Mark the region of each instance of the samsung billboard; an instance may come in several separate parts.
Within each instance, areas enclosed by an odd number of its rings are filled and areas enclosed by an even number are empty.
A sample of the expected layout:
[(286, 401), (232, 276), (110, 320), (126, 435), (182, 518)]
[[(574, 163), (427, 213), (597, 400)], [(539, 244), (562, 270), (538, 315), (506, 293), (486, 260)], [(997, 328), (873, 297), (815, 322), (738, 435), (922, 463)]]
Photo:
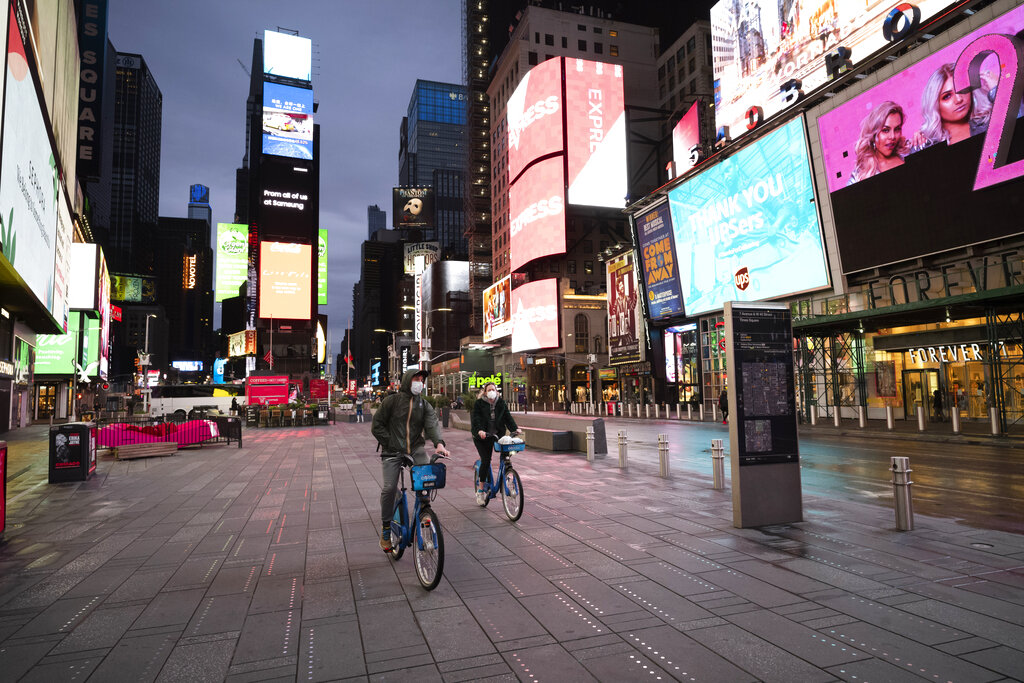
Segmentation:
[(676, 251), (682, 260), (678, 267), (682, 294), (689, 316), (722, 309), (725, 301), (758, 301), (821, 288), (830, 284), (814, 195), (803, 121), (801, 116), (780, 127), (668, 192)]

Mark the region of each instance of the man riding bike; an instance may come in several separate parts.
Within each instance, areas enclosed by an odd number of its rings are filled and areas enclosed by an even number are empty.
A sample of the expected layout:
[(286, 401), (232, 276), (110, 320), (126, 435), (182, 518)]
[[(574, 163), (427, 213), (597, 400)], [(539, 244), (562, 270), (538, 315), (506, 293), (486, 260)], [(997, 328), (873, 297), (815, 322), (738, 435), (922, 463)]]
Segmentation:
[(404, 374), (399, 392), (386, 397), (373, 417), (371, 431), (380, 446), (382, 461), (382, 484), (380, 497), (381, 511), (381, 549), (388, 553), (392, 550), (390, 528), (398, 493), (397, 486), (402, 464), (402, 454), (411, 454), (416, 464), (427, 464), (430, 460), (425, 451), (425, 435), (434, 444), (434, 453), (447, 456), (449, 453), (441, 436), (436, 414), (432, 406), (423, 398), (424, 382), (430, 371), (412, 369)]

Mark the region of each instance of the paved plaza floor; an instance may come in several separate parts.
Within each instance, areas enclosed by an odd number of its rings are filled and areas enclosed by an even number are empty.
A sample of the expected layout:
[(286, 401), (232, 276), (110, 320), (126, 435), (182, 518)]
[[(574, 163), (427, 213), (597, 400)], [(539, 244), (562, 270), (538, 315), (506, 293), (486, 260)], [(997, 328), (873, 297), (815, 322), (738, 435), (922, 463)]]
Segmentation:
[[(525, 484), (525, 512), (518, 524), (507, 521), (497, 500), (485, 509), (475, 505), (470, 487), (475, 452), (467, 432), (447, 430), (453, 452), (447, 486), (434, 503), (445, 533), (445, 578), (433, 593), (419, 587), (409, 554), (394, 564), (377, 547), (380, 466), (367, 423), (245, 431), (244, 444), (180, 451), (177, 456), (120, 462), (104, 458), (89, 482), (52, 485), (46, 482), (45, 430), (36, 427), (12, 434), (8, 490), (8, 530), (0, 550), (0, 681), (478, 680), (568, 681), (996, 681), (1024, 679), (1024, 537), (917, 515), (914, 532), (896, 532), (891, 508), (804, 494), (804, 522), (754, 529), (733, 528), (731, 492), (713, 490), (707, 472), (675, 468), (666, 481), (644, 460), (620, 471), (614, 456), (589, 464), (582, 455), (528, 451), (514, 460)], [(673, 448), (706, 448), (682, 442)]]

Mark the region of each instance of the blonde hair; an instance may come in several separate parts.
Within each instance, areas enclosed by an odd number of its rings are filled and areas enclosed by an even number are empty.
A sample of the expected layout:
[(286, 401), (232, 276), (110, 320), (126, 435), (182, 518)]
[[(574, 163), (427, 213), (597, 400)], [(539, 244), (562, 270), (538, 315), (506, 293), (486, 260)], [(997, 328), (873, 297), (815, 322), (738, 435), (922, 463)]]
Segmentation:
[[(921, 104), (923, 123), (921, 129), (922, 134), (931, 145), (940, 142), (948, 142), (950, 135), (944, 128), (939, 109), (939, 99), (944, 83), (953, 76), (954, 64), (948, 63), (939, 67), (929, 78), (922, 91)], [(969, 123), (973, 126), (979, 127), (987, 126), (992, 110), (992, 103), (986, 93), (980, 88), (973, 88), (970, 94), (971, 108)]]
[[(897, 103), (890, 101), (884, 101), (868, 114), (861, 123), (860, 135), (855, 146), (856, 161), (855, 170), (858, 179), (863, 179), (874, 175), (878, 173), (875, 144), (876, 137), (888, 118), (891, 114), (899, 114), (902, 123), (905, 119), (904, 109)], [(909, 148), (908, 142), (905, 137), (894, 153), (901, 155), (906, 154)]]

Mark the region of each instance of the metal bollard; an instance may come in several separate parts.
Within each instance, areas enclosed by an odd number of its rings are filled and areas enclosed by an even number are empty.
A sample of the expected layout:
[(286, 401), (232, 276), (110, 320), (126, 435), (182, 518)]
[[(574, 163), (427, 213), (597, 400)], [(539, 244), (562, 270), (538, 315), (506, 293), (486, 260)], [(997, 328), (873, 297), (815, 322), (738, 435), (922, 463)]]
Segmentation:
[(918, 427), (919, 431), (923, 432), (926, 428), (925, 415), (925, 411), (923, 406), (917, 406), (916, 409)]
[(723, 490), (725, 486), (724, 481), (724, 448), (722, 439), (712, 439), (711, 444), (713, 475), (713, 489), (718, 490)]
[(627, 415), (628, 417), (632, 417), (632, 404), (626, 404), (627, 410)]
[(676, 419), (679, 420), (681, 419), (681, 404), (676, 403)]
[(627, 435), (625, 431), (618, 431), (618, 443), (619, 465), (620, 468), (628, 468), (628, 450)]
[(835, 427), (838, 428), (841, 426), (841, 406), (836, 405), (833, 414), (833, 422)]
[(818, 412), (817, 405), (812, 405), (808, 408), (810, 408), (810, 421), (812, 426), (816, 426), (818, 419)]
[(913, 511), (910, 474), (912, 471), (909, 464), (909, 457), (901, 456), (892, 456), (891, 461), (892, 482), (894, 489), (894, 499), (897, 530), (905, 531), (914, 529)]
[(990, 407), (989, 410), (991, 429), (991, 434), (995, 436), (1000, 436), (1000, 425), (998, 409), (995, 407)]
[(651, 415), (650, 414), (650, 404), (644, 404), (644, 416), (649, 419)]
[(894, 410), (892, 406), (885, 406), (886, 417), (887, 429), (890, 431), (894, 430)]
[(704, 422), (704, 406), (702, 402), (699, 406), (699, 417), (700, 421)]
[(713, 421), (717, 422), (718, 420), (718, 407), (717, 402), (713, 402), (712, 405), (712, 415)]
[(961, 430), (961, 420), (958, 406), (953, 405), (951, 415), (952, 429), (954, 434), (960, 434)]
[(595, 458), (595, 436), (594, 429), (591, 425), (586, 428), (587, 454), (587, 458), (588, 462), (593, 462)]
[(659, 476), (663, 478), (668, 478), (670, 474), (669, 451), (667, 435), (663, 434), (658, 434), (659, 466)]
[(667, 402), (664, 406), (665, 410), (665, 418), (670, 420), (671, 416), (670, 407), (668, 403)]
[(687, 417), (688, 421), (693, 419), (692, 408), (692, 403), (687, 403)]
[(640, 405), (638, 402), (635, 406), (636, 417), (639, 418), (641, 417), (641, 412)]
[(660, 419), (660, 405), (656, 404), (655, 405), (654, 407), (655, 419)]
[(862, 405), (857, 406), (859, 427), (862, 429), (866, 429), (866, 407)]

